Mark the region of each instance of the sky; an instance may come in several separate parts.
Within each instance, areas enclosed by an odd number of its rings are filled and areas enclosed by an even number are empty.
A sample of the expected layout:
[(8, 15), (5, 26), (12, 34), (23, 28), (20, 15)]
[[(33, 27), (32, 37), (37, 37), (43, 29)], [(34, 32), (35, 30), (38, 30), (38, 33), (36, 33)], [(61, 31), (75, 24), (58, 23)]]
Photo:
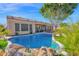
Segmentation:
[(39, 3), (40, 4), (36, 4), (32, 3), (34, 4), (31, 3), (27, 4), (29, 3), (23, 4), (25, 3), (21, 4), (23, 3), (16, 3), (18, 4), (14, 3), (16, 4), (11, 3), (13, 4), (9, 3), (5, 3), (3, 4), (4, 3), (0, 4), (0, 24), (6, 24), (7, 22), (7, 21), (6, 17), (9, 16), (14, 16), (18, 17), (27, 18), (33, 20), (45, 22), (50, 22), (42, 16), (39, 11), (43, 4)]
[[(49, 20), (45, 18), (41, 15), (39, 11), (40, 9), (43, 5), (42, 3), (38, 3), (34, 4), (35, 3), (31, 4), (33, 3), (25, 3), (27, 4), (23, 3), (24, 4), (20, 3), (0, 3), (0, 24), (6, 24), (7, 22), (7, 21), (6, 17), (9, 16), (13, 16), (27, 18), (33, 20), (44, 22), (49, 22)], [(75, 9), (73, 14), (71, 16), (70, 14), (70, 19), (74, 22), (78, 21), (79, 19), (79, 4), (76, 9)], [(68, 20), (69, 20), (69, 18), (65, 19)], [(68, 21), (63, 21), (66, 22)]]

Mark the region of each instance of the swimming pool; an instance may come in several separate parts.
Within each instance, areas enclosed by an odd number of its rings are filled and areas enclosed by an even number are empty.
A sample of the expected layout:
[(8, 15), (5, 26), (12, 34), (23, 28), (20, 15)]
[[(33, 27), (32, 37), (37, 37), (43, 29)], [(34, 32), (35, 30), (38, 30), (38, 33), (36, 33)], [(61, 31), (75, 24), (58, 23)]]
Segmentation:
[(17, 44), (18, 44), (27, 48), (35, 48), (46, 47), (57, 48), (59, 46), (54, 42), (52, 42), (52, 34), (44, 33), (40, 33), (36, 34), (32, 34), (28, 35), (14, 36), (11, 38), (10, 39), (11, 42)]

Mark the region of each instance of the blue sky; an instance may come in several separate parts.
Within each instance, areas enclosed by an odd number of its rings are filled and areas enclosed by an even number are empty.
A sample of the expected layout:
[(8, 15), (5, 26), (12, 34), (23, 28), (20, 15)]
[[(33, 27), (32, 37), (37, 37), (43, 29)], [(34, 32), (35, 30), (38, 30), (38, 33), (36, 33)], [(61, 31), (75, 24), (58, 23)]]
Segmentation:
[(49, 21), (44, 18), (43, 17), (39, 12), (39, 10), (42, 6), (44, 4), (33, 4), (35, 3), (31, 4), (33, 3), (29, 4), (28, 3), (26, 4), (18, 4), (20, 3), (14, 4), (9, 4), (11, 3), (7, 4), (0, 4), (0, 24), (6, 24), (7, 22), (6, 16), (15, 16), (20, 17), (27, 18), (38, 21), (49, 22)]
[[(38, 3), (36, 4), (32, 3), (34, 4), (31, 3), (27, 4), (29, 3), (23, 4), (25, 3), (22, 4), (18, 3), (12, 4), (14, 3), (10, 4), (12, 3), (3, 3), (5, 4), (1, 3), (0, 4), (0, 24), (6, 24), (7, 22), (6, 16), (15, 16), (19, 17), (28, 18), (34, 20), (45, 22), (50, 22), (40, 14), (39, 11), (43, 4), (39, 3), (38, 5)], [(79, 20), (79, 5), (78, 5), (74, 12), (70, 17), (71, 18), (73, 22), (75, 22)], [(68, 17), (67, 20), (69, 20)]]

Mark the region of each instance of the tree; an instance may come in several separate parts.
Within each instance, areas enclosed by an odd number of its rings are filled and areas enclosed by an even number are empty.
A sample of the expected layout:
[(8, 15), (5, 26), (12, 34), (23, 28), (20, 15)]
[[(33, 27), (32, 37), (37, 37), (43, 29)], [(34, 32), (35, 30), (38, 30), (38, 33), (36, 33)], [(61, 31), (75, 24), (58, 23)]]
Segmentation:
[(60, 23), (60, 25), (61, 27), (70, 25), (66, 23)]
[[(54, 38), (55, 38), (55, 40), (56, 40), (60, 42), (63, 44), (66, 51), (70, 53), (70, 56), (71, 54), (75, 54), (78, 55), (77, 51), (78, 52), (78, 49), (75, 50), (76, 46), (78, 47), (78, 44), (79, 42), (76, 41), (78, 40), (78, 37), (77, 37), (79, 35), (78, 32), (76, 32), (77, 27), (75, 28), (75, 26), (74, 25), (69, 27), (67, 27), (68, 26), (67, 24), (64, 24), (64, 25), (60, 24), (65, 19), (69, 16), (74, 12), (74, 10), (76, 8), (77, 4), (74, 3), (73, 5), (72, 3), (65, 3), (64, 5), (63, 3), (48, 3), (43, 5), (41, 9), (40, 9), (40, 12), (42, 14), (42, 16), (44, 16), (45, 18), (48, 18), (50, 21), (54, 29), (55, 28), (53, 33), (54, 33)], [(55, 28), (55, 26), (53, 26), (53, 25), (59, 25), (60, 24), (60, 27), (59, 28)], [(60, 34), (60, 36), (58, 37), (55, 36), (55, 34)], [(77, 45), (73, 45), (76, 44), (76, 42), (77, 42)], [(77, 37), (77, 40), (75, 41), (76, 38)], [(69, 30), (68, 28), (70, 28)], [(74, 34), (76, 35), (74, 36)], [(73, 27), (73, 30), (72, 30)], [(77, 30), (78, 31), (78, 30)], [(64, 33), (64, 34), (63, 34)], [(77, 35), (76, 34), (77, 34)], [(74, 39), (75, 38), (75, 39)]]
[(45, 3), (40, 10), (40, 12), (44, 17), (49, 19), (52, 24), (53, 27), (54, 28), (53, 24), (54, 25), (56, 25), (60, 23), (61, 22), (71, 14), (73, 13), (73, 9), (78, 5), (74, 3), (75, 4), (70, 3), (66, 4), (68, 3), (46, 3), (48, 4)]

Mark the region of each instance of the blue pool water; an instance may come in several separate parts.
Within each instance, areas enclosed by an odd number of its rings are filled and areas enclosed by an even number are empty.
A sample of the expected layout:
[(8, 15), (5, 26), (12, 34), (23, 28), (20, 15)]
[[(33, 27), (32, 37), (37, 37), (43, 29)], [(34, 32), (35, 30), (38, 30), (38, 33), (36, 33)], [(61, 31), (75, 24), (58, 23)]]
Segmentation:
[(11, 38), (10, 39), (11, 42), (17, 44), (18, 44), (27, 48), (39, 48), (43, 46), (46, 47), (57, 48), (59, 46), (54, 42), (52, 42), (52, 34), (44, 33), (40, 33), (42, 34), (35, 34), (27, 35), (15, 36)]

